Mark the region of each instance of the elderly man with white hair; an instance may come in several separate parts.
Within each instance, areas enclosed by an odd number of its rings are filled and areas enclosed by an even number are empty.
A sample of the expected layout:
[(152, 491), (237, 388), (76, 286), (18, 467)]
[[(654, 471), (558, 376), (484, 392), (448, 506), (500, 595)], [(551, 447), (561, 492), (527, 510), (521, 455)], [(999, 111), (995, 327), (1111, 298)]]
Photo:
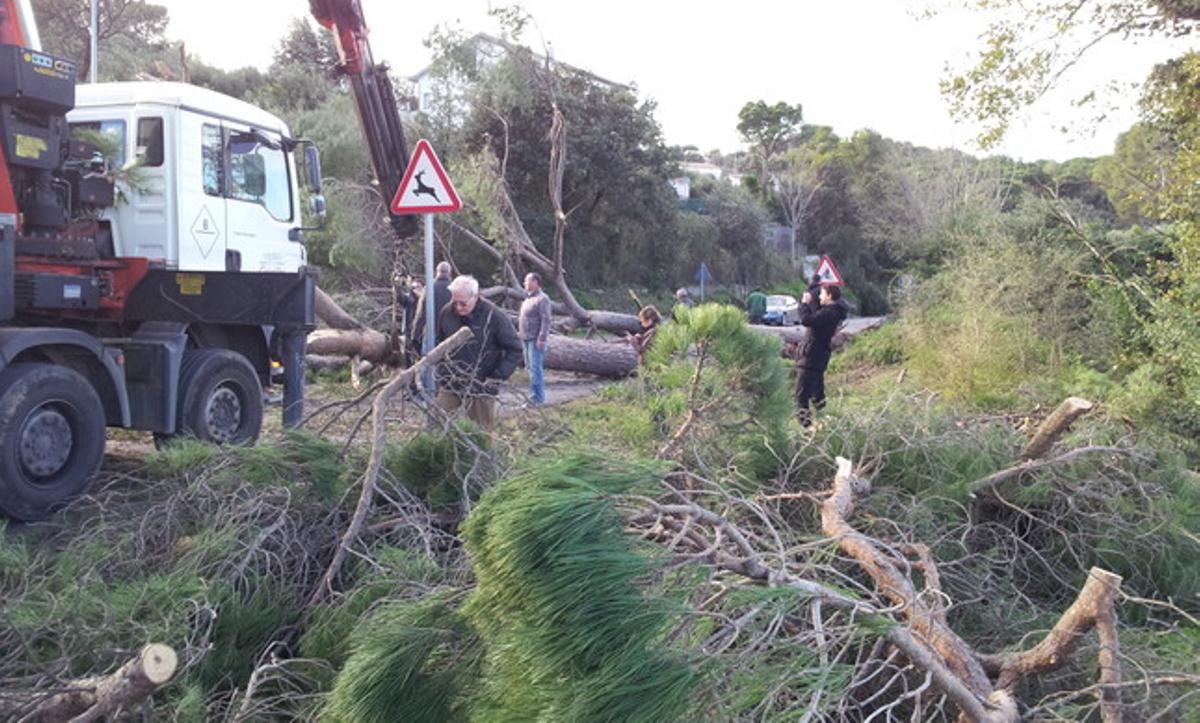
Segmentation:
[(501, 382), (509, 378), (521, 361), (523, 349), (515, 329), (505, 312), (479, 295), (479, 284), (472, 276), (457, 276), (449, 285), (451, 301), (440, 310), (437, 320), (438, 342), (444, 341), (463, 327), (469, 327), (475, 335), (470, 342), (460, 347), (438, 367), (438, 390), (436, 402), (441, 409), (451, 412), (465, 406), (468, 417), (485, 429), (495, 426), (498, 387)]

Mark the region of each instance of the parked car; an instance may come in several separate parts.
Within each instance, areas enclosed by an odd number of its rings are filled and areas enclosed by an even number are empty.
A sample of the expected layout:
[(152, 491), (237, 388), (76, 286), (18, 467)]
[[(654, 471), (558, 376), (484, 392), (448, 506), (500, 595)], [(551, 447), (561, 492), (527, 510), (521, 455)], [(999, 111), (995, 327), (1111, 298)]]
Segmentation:
[(793, 325), (799, 323), (798, 301), (795, 297), (788, 295), (771, 295), (767, 297), (766, 310), (763, 323), (771, 325)]

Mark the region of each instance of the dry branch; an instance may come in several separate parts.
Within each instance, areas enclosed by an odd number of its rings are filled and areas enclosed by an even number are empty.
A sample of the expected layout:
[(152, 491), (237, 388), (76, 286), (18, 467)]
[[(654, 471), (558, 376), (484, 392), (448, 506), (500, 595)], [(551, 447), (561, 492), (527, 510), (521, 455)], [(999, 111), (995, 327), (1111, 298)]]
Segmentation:
[(1087, 454), (1101, 453), (1110, 454), (1133, 455), (1133, 451), (1127, 448), (1100, 446), (1090, 446), (1075, 449), (1053, 458), (1046, 460), (1025, 460), (1019, 464), (994, 473), (971, 483), (968, 487), (969, 494), (973, 496), (992, 490), (1001, 483), (1041, 469), (1063, 463)]
[(469, 328), (464, 327), (437, 346), (410, 368), (397, 372), (372, 402), (372, 421), (373, 429), (371, 453), (355, 512), (336, 549), (333, 558), (308, 602), (309, 609), (323, 601), (327, 595), (332, 593), (334, 581), (349, 550), (359, 538), (375, 497), (377, 480), (382, 466), (386, 440), (386, 417), (388, 406), (396, 395), (410, 386), (427, 367), (437, 364), (445, 357), (474, 337)]
[(1107, 630), (1105, 636), (1113, 636), (1109, 642), (1112, 658), (1106, 665), (1102, 662), (1102, 675), (1115, 679), (1101, 682), (1119, 683), (1119, 668), (1112, 665), (1117, 654), (1115, 634), (1115, 614), (1114, 601), (1122, 580), (1120, 576), (1097, 567), (1093, 567), (1084, 586), (1071, 606), (1062, 616), (1048, 634), (1038, 644), (1026, 651), (979, 656), (980, 663), (996, 674), (998, 687), (1011, 688), (1025, 675), (1057, 669), (1066, 663), (1081, 637), (1100, 622)]
[[(989, 655), (979, 654), (945, 622), (949, 600), (943, 592), (935, 560), (926, 546), (909, 542), (891, 546), (864, 535), (849, 523), (858, 499), (870, 491), (869, 481), (855, 474), (850, 461), (840, 458), (830, 495), (819, 501), (823, 532), (856, 562), (891, 607), (886, 608), (845, 594), (820, 581), (793, 572), (794, 553), (773, 552), (764, 546), (771, 536), (757, 534), (681, 495), (682, 503), (668, 504), (637, 498), (651, 509), (636, 516), (630, 521), (648, 537), (662, 542), (683, 560), (699, 560), (722, 570), (771, 585), (793, 588), (816, 602), (850, 613), (855, 618), (869, 617), (892, 623), (882, 637), (925, 676), (926, 680), (901, 698), (918, 697), (926, 685), (932, 685), (958, 707), (963, 720), (1011, 723), (1021, 718), (1013, 689), (1023, 676), (1047, 671), (1066, 664), (1084, 634), (1096, 626), (1100, 641), (1099, 682), (1088, 691), (1097, 696), (1105, 723), (1120, 720), (1122, 686), (1114, 602), (1121, 578), (1095, 567), (1074, 604), (1066, 611), (1045, 639), (1028, 651)], [(822, 646), (828, 644), (830, 629), (816, 616), (811, 640)], [(911, 567), (923, 571), (925, 589), (920, 592), (910, 578)], [(741, 503), (751, 508), (751, 518), (767, 521), (763, 511), (744, 499)], [(894, 677), (903, 675), (903, 668), (892, 667)], [(894, 700), (875, 712), (893, 707), (899, 700)], [(888, 690), (890, 682), (884, 682), (878, 693)], [(800, 633), (793, 620), (792, 636)], [(864, 686), (874, 673), (861, 679)]]
[[(837, 539), (843, 550), (855, 558), (884, 594), (902, 608), (911, 627), (940, 654), (951, 669), (975, 692), (994, 700), (997, 693), (1009, 693), (1023, 676), (1059, 668), (1070, 658), (1080, 638), (1093, 627), (1099, 628), (1102, 648), (1100, 659), (1101, 707), (1105, 721), (1120, 721), (1121, 705), (1118, 693), (1112, 686), (1121, 682), (1114, 601), (1122, 579), (1116, 574), (1094, 567), (1075, 602), (1061, 617), (1049, 634), (1035, 647), (1023, 652), (987, 656), (975, 654), (959, 636), (947, 627), (936, 609), (932, 610), (917, 596), (910, 580), (899, 572), (873, 541), (857, 532), (846, 520), (852, 512), (855, 495), (869, 492), (869, 483), (853, 475), (850, 461), (839, 457), (833, 492), (822, 505), (822, 524), (826, 534)], [(994, 691), (985, 672), (997, 675)], [(924, 557), (921, 563), (931, 570), (932, 560)], [(926, 581), (931, 584), (937, 579), (930, 579), (927, 569)]]
[[(842, 550), (854, 558), (885, 596), (898, 606), (914, 631), (932, 647), (961, 681), (979, 697), (986, 698), (992, 691), (986, 672), (977, 660), (973, 651), (945, 622), (940, 610), (930, 608), (918, 595), (910, 579), (899, 571), (890, 558), (879, 549), (874, 542), (854, 529), (847, 521), (852, 514), (857, 496), (870, 493), (870, 482), (853, 474), (851, 461), (838, 457), (838, 467), (831, 494), (821, 506), (822, 528), (826, 535), (837, 541)], [(931, 586), (938, 576), (926, 574), (927, 581)]]

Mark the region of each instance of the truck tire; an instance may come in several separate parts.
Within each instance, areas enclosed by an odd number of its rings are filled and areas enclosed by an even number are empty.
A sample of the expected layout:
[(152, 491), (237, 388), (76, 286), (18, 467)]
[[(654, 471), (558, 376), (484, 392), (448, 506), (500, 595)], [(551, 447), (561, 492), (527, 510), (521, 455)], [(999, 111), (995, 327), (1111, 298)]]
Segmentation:
[(104, 453), (106, 417), (100, 398), (90, 382), (75, 370), (47, 363), (20, 363), (0, 371), (0, 511), (14, 519), (30, 521), (44, 518), (56, 507), (86, 490), (98, 469)]
[(247, 359), (239, 353), (226, 349), (201, 348), (185, 351), (180, 370), (178, 433), (215, 444), (252, 444), (260, 434), (264, 410), (262, 388), (257, 374)]

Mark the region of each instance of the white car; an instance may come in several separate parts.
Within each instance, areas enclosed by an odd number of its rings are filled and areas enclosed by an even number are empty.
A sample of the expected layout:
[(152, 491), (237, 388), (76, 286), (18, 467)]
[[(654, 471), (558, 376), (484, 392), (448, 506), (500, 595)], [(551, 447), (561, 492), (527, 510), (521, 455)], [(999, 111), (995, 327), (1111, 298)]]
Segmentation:
[(762, 323), (772, 325), (793, 325), (799, 323), (799, 304), (795, 297), (788, 295), (769, 295), (766, 302), (766, 313)]

